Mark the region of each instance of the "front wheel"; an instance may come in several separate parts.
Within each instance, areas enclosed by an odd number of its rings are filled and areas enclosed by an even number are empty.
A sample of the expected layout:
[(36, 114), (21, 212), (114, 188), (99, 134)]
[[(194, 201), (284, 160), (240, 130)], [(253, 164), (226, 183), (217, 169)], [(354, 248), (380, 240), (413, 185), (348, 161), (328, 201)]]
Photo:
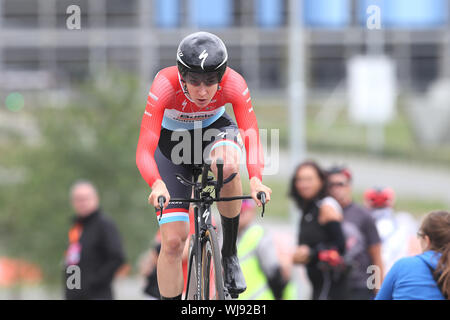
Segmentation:
[(196, 293), (195, 295), (196, 289), (197, 280), (196, 267), (196, 256), (194, 251), (195, 237), (196, 236), (192, 235), (191, 236), (189, 244), (188, 265), (188, 279), (186, 284), (186, 288), (185, 299), (188, 300), (196, 300)]
[(201, 276), (202, 286), (202, 300), (225, 300), (225, 296), (221, 260), (221, 256), (218, 243), (217, 234), (214, 228), (211, 226), (206, 230), (202, 245), (202, 272)]

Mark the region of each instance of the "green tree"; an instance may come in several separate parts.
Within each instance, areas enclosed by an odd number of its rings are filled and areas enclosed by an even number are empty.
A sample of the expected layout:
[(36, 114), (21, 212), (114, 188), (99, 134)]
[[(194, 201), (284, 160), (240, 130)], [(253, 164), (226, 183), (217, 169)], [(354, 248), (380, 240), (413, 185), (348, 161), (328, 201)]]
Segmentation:
[(147, 197), (150, 189), (140, 175), (135, 162), (135, 154), (146, 96), (139, 92), (138, 80), (132, 76), (117, 72), (113, 72), (96, 80), (91, 80), (79, 86), (75, 96), (66, 106), (41, 106), (21, 111), (28, 112), (37, 122), (42, 138), (38, 145), (29, 147), (14, 137), (14, 144), (9, 144), (7, 149), (1, 151), (1, 165), (9, 167), (25, 168), (25, 179), (23, 183), (12, 185), (0, 185), (0, 244), (9, 256), (20, 257), (39, 264), (44, 271), (46, 282), (57, 283), (62, 279), (63, 262), (63, 254), (67, 244), (67, 233), (73, 214), (70, 205), (69, 188), (74, 181), (81, 178), (89, 179), (98, 187), (103, 209), (117, 224), (123, 238), (128, 261), (133, 267), (139, 254), (148, 247), (157, 227), (153, 209), (147, 205)]

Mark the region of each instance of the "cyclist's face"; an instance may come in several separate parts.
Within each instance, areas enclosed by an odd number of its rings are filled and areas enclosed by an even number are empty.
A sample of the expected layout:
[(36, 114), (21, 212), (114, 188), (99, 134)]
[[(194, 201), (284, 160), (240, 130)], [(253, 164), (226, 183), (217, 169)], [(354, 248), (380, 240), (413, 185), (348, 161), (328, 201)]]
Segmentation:
[(72, 205), (74, 210), (78, 216), (86, 216), (98, 209), (99, 201), (97, 193), (94, 188), (90, 185), (86, 184), (82, 184), (74, 188), (71, 195)]
[(190, 96), (197, 106), (204, 107), (209, 104), (211, 100), (217, 92), (218, 88), (218, 78), (217, 73), (204, 73), (206, 74), (190, 73), (188, 72), (184, 79), (186, 83), (187, 90)]
[(298, 193), (305, 199), (309, 200), (314, 198), (319, 192), (322, 187), (322, 182), (317, 172), (314, 167), (310, 166), (303, 166), (298, 170), (296, 175), (295, 186)]

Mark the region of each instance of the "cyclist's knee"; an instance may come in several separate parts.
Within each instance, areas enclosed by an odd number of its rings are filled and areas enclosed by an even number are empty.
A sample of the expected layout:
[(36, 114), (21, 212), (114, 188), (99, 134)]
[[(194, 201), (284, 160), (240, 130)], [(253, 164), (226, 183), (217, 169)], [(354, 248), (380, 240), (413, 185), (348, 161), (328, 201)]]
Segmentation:
[(170, 256), (176, 257), (181, 256), (184, 248), (185, 240), (180, 236), (176, 235), (172, 235), (165, 238), (163, 238), (161, 249), (164, 253)]
[(240, 157), (241, 153), (235, 148), (231, 146), (221, 146), (211, 152), (211, 157), (213, 161), (214, 165), (213, 166), (213, 171), (215, 168), (215, 162), (216, 164), (218, 158), (221, 158), (224, 164), (224, 173), (226, 169), (229, 172), (236, 172), (239, 168), (240, 161)]
[(229, 162), (224, 163), (223, 171), (224, 177), (225, 178), (229, 176), (234, 173), (239, 173), (239, 165), (237, 162), (233, 161), (229, 161)]
[(162, 253), (171, 256), (176, 257), (181, 256), (184, 248), (185, 242), (188, 236), (189, 232), (189, 228), (188, 224), (183, 223), (173, 222), (172, 223), (162, 224), (161, 229), (162, 242), (161, 249)]
[[(233, 157), (226, 157), (222, 158), (224, 166), (223, 165), (223, 169), (224, 179), (233, 173), (239, 173), (239, 162)], [(217, 174), (217, 169), (216, 165), (217, 159), (218, 158), (214, 159), (214, 164), (212, 168), (215, 174)]]

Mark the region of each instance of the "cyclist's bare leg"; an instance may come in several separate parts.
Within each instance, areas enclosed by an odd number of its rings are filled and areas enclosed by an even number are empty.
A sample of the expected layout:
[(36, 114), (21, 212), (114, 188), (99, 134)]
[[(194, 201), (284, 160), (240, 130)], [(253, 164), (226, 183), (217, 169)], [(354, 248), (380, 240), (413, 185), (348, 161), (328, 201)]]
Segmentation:
[(161, 238), (161, 251), (158, 259), (157, 272), (158, 284), (161, 296), (169, 298), (175, 297), (182, 294), (184, 285), (182, 267), (182, 256), (185, 243), (189, 233), (189, 224), (182, 221), (176, 221), (163, 224), (160, 226)]
[[(239, 215), (241, 207), (241, 200), (226, 202), (218, 202), (217, 204), (221, 217), (223, 238), (222, 253), (222, 262), (224, 270), (224, 284), (233, 298), (236, 298), (238, 294), (243, 292), (246, 288), (245, 279), (239, 265), (236, 245), (239, 222)], [(235, 147), (228, 145), (224, 145), (216, 148), (211, 152), (212, 170), (217, 178), (217, 169), (216, 162), (219, 157), (224, 160), (223, 175), (224, 179), (228, 178), (232, 173), (237, 173), (234, 179), (230, 182), (224, 185), (221, 191), (221, 197), (242, 196), (242, 186), (239, 171), (239, 165), (240, 153)]]
[[(224, 179), (228, 178), (233, 173), (237, 173), (234, 179), (230, 182), (224, 185), (221, 191), (221, 196), (223, 197), (242, 196), (242, 184), (239, 172), (239, 168), (240, 152), (233, 147), (225, 145), (226, 146), (220, 146), (214, 149), (211, 153), (211, 157), (212, 163), (211, 168), (216, 178), (217, 176), (217, 170), (216, 161), (218, 158), (222, 158), (224, 162), (223, 175)], [(236, 217), (239, 214), (241, 207), (242, 200), (234, 200), (236, 201), (217, 202), (218, 209), (221, 215), (230, 218)]]

